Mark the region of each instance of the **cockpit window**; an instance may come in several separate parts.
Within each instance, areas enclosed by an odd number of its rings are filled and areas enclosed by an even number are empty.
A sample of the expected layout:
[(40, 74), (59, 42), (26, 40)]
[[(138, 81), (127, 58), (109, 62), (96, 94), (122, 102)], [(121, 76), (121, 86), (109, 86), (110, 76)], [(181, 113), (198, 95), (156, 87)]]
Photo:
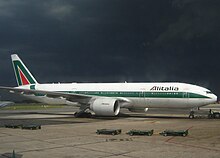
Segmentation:
[(210, 91), (206, 91), (206, 94), (214, 94)]

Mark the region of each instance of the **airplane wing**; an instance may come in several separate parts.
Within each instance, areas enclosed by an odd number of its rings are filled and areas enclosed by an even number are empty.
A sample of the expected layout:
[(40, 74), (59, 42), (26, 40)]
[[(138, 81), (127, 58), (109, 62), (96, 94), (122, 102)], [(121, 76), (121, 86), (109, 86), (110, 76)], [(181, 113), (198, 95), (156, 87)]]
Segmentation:
[(15, 104), (13, 103), (15, 102), (11, 102), (3, 101), (4, 102), (0, 102), (0, 108), (1, 108)]
[[(52, 98), (56, 98), (65, 99), (72, 102), (76, 102), (80, 104), (89, 104), (90, 100), (93, 99), (99, 98), (99, 96), (88, 95), (72, 93), (56, 92), (53, 91), (37, 90), (26, 89), (10, 87), (6, 87), (0, 86), (0, 89), (7, 91), (11, 93), (13, 93), (25, 95), (38, 95), (47, 97)], [(121, 102), (131, 102), (128, 99), (119, 97), (121, 98), (116, 98)]]
[(68, 101), (77, 102), (81, 104), (83, 104), (88, 103), (91, 98), (93, 98), (93, 96), (91, 96), (80, 94), (70, 93), (56, 92), (40, 90), (34, 90), (18, 88), (10, 87), (4, 87), (0, 86), (0, 89), (7, 91), (11, 93), (26, 95), (38, 95), (47, 97), (52, 98), (62, 98), (68, 100)]

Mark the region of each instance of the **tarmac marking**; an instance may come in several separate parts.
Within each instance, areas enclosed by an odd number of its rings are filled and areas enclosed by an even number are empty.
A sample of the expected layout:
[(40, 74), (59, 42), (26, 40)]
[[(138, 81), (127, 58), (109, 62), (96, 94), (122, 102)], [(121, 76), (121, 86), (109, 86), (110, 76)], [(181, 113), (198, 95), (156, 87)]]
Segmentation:
[(172, 136), (172, 137), (164, 141), (167, 142), (168, 142), (174, 138), (176, 137), (174, 136)]
[[(103, 158), (115, 156), (121, 156), (133, 158), (139, 158), (137, 157), (126, 155), (127, 154), (134, 152), (136, 151), (132, 151), (130, 152), (126, 152), (119, 154), (115, 154), (108, 156), (103, 157)], [(100, 158), (101, 158), (101, 157), (100, 156)]]
[(180, 143), (171, 141), (172, 142), (167, 142), (170, 143), (180, 145), (188, 147), (192, 147), (196, 148), (203, 149), (207, 150), (212, 151), (220, 152), (220, 150), (218, 149), (214, 149), (202, 146), (191, 145), (187, 144)]
[[(80, 147), (76, 146), (75, 148), (77, 148), (91, 151), (105, 153), (112, 154), (108, 156), (104, 156), (103, 158), (107, 157), (118, 156), (122, 155), (123, 156), (134, 158), (136, 158), (136, 157), (124, 155), (125, 154), (127, 154), (132, 152), (136, 152), (137, 151), (132, 151), (120, 153), (116, 154), (111, 152), (103, 151), (93, 149), (89, 149), (84, 147)], [(101, 158), (103, 157), (98, 157)]]
[(86, 150), (98, 152), (112, 154), (108, 156), (103, 156), (105, 157), (120, 156), (120, 155), (133, 158), (137, 158), (136, 157), (128, 156), (123, 154), (127, 154), (135, 151), (126, 152), (118, 154), (115, 154), (111, 152), (102, 151), (93, 149), (89, 149), (84, 147), (80, 147), (84, 145), (97, 144), (105, 142), (106, 141), (98, 141), (100, 142), (87, 143), (75, 145), (60, 145), (55, 143), (51, 143), (51, 144), (55, 144), (59, 146), (55, 147), (45, 148), (40, 149), (26, 150), (20, 151), (16, 153), (18, 153), (22, 154), (23, 153), (37, 151), (44, 151), (53, 149), (57, 149), (69, 147), (72, 147)]
[[(4, 134), (8, 136), (15, 136), (9, 133), (1, 132), (0, 132), (2, 134)], [(3, 137), (5, 137), (4, 135)]]
[[(180, 142), (169, 141), (171, 140), (176, 137), (174, 135), (173, 137), (165, 141), (166, 142), (179, 145), (190, 147), (198, 148), (207, 150), (212, 151), (220, 152), (220, 150), (216, 149), (214, 149), (202, 146), (191, 145), (187, 144), (179, 143)], [(192, 126), (188, 128), (188, 130), (193, 128), (193, 126)]]
[(113, 138), (109, 139), (106, 139), (106, 142), (110, 142), (117, 141), (117, 142), (124, 141), (133, 141), (133, 139), (131, 138), (122, 138), (120, 139)]
[(148, 122), (153, 124), (155, 123), (158, 123), (158, 121), (150, 121), (152, 122)]
[[(16, 153), (34, 152), (32, 151), (44, 151), (53, 149), (57, 149), (69, 147), (80, 148), (84, 149), (81, 147), (79, 147), (83, 145), (96, 144), (106, 142), (104, 141), (98, 141), (100, 142), (87, 143), (83, 144), (71, 145), (62, 145), (54, 143), (50, 143), (53, 144), (58, 145), (55, 147), (41, 148), (37, 149), (23, 150), (22, 152), (22, 150)], [(47, 143), (49, 143), (48, 141)]]
[(189, 130), (193, 128), (195, 126), (192, 126), (187, 129), (188, 130)]

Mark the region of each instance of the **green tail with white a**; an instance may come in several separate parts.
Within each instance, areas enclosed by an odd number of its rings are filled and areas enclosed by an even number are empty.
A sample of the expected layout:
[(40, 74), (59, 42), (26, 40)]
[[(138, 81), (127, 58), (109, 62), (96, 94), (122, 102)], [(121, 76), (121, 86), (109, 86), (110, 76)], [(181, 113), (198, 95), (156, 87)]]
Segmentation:
[(28, 85), (33, 84), (37, 84), (38, 82), (36, 80), (27, 68), (22, 61), (18, 56), (17, 54), (12, 54), (14, 55), (11, 55), (12, 62), (16, 78), (18, 86)]

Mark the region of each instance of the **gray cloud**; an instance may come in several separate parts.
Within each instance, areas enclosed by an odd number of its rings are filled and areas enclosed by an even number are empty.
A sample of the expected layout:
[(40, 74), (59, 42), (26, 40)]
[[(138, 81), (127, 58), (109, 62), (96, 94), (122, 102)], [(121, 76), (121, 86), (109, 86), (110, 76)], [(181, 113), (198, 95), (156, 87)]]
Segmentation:
[(135, 1), (121, 0), (68, 0), (64, 1), (58, 0), (51, 1), (49, 0), (39, 1), (29, 0), (27, 1), (19, 0), (0, 1), (0, 56), (1, 62), (0, 71), (1, 81), (0, 85), (16, 85), (10, 61), (10, 54), (13, 52), (18, 53), (33, 73), (39, 82), (70, 82), (74, 81), (83, 82), (102, 82), (145, 81), (172, 81), (189, 82), (203, 86), (207, 86), (216, 93), (220, 95), (219, 73), (220, 68), (218, 60), (220, 47), (218, 43), (220, 35), (219, 28), (219, 4), (218, 0), (214, 0), (210, 2), (203, 0), (172, 0), (168, 1), (160, 0), (153, 1), (139, 0)]

